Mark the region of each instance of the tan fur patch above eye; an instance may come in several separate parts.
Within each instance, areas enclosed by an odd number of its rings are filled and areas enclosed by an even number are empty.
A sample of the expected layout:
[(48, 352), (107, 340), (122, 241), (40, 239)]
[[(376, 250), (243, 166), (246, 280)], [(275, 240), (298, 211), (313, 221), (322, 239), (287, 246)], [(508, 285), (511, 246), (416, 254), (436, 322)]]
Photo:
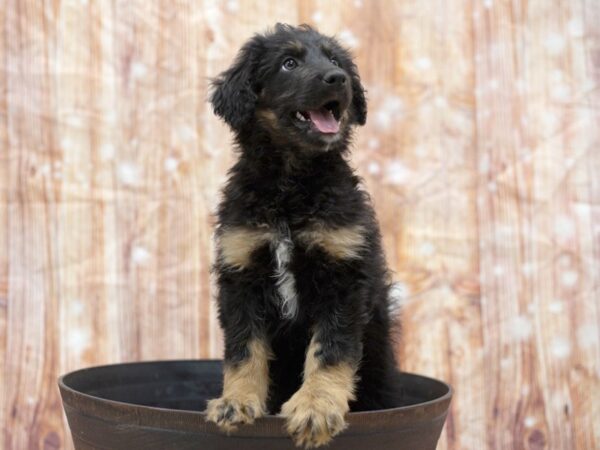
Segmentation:
[(302, 230), (297, 237), (309, 247), (318, 246), (336, 259), (355, 259), (359, 257), (361, 249), (363, 249), (366, 243), (365, 231), (365, 227), (361, 225), (351, 225), (353, 226), (338, 228), (328, 228), (321, 226), (315, 226), (307, 230)]
[(303, 44), (298, 40), (294, 40), (289, 43), (289, 47), (297, 54), (303, 54), (301, 53), (305, 51)]
[(222, 231), (218, 237), (218, 243), (219, 255), (223, 263), (234, 268), (241, 269), (246, 268), (250, 263), (250, 257), (253, 251), (274, 239), (274, 233), (267, 229), (255, 229), (244, 227), (232, 227)]
[(269, 109), (259, 109), (256, 113), (258, 119), (264, 124), (270, 128), (275, 130), (279, 128), (277, 116), (273, 110)]

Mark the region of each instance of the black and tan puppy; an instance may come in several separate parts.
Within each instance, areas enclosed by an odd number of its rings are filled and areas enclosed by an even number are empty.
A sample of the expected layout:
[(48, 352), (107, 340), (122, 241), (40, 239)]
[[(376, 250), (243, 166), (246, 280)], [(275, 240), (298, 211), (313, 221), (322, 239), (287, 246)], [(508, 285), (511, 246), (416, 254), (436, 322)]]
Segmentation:
[(392, 348), (388, 299), (390, 284), (381, 246), (379, 229), (367, 194), (360, 187), (360, 181), (345, 159), (353, 127), (365, 124), (367, 109), (363, 88), (351, 56), (334, 40), (307, 26), (294, 27), (278, 24), (273, 31), (252, 37), (243, 47), (233, 65), (215, 80), (211, 99), (215, 112), (233, 128), (240, 157), (230, 171), (218, 212), (217, 261), (219, 319), (225, 333), (225, 363), (223, 397), (208, 402), (208, 418), (227, 431), (268, 413), (279, 413), (286, 419), (287, 429), (298, 446), (320, 447), (345, 428), (344, 415), (350, 410), (367, 410), (397, 406), (396, 367)]

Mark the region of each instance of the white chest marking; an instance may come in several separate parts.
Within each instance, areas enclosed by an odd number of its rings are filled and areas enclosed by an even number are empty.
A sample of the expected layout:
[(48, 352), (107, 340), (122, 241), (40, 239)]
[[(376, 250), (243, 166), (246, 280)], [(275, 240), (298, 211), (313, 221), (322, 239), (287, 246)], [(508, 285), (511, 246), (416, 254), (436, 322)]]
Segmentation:
[(294, 244), (288, 235), (281, 235), (276, 243), (275, 251), (276, 267), (275, 272), (276, 284), (281, 303), (280, 304), (281, 312), (283, 317), (289, 319), (294, 319), (298, 311), (298, 304), (295, 280), (294, 276), (289, 269), (289, 265), (292, 255)]

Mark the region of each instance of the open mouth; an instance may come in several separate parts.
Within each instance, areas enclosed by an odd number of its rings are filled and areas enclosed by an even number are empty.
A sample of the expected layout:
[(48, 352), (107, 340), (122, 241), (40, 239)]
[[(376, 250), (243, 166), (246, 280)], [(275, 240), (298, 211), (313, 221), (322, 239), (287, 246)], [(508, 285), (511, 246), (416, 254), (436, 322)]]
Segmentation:
[(325, 104), (318, 109), (302, 111), (296, 111), (294, 115), (295, 120), (300, 123), (310, 123), (314, 129), (321, 133), (328, 134), (335, 134), (339, 132), (341, 115), (339, 102), (335, 101), (332, 101)]

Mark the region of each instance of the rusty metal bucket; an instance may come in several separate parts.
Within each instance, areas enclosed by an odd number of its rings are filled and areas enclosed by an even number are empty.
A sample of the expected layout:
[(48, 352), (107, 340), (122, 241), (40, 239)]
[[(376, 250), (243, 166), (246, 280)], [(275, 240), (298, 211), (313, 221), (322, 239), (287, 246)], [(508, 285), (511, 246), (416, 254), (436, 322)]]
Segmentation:
[[(183, 449), (222, 450), (230, 449), (291, 450), (296, 449), (283, 430), (283, 419), (273, 416), (262, 418), (252, 425), (242, 427), (227, 437), (212, 423), (206, 422), (203, 411), (207, 400), (220, 395), (222, 375), (221, 361), (209, 360), (132, 363), (95, 367), (72, 372), (61, 377), (58, 382), (74, 443), (76, 449), (147, 450)], [(350, 413), (347, 418), (349, 427), (334, 439), (327, 449), (336, 450), (370, 449), (375, 450), (435, 450), (446, 417), (452, 394), (451, 388), (443, 382), (417, 375), (403, 373), (405, 400), (398, 408), (378, 411)]]

